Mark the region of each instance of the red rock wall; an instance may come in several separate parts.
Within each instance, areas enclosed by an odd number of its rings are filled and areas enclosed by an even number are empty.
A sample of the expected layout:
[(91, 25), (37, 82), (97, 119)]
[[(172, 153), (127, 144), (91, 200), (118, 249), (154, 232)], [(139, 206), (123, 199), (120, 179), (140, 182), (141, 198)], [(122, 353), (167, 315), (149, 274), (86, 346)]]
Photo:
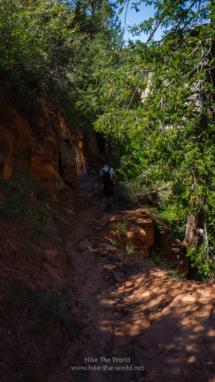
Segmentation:
[(90, 175), (92, 172), (92, 170), (98, 174), (101, 167), (102, 160), (106, 159), (105, 155), (99, 151), (97, 144), (97, 140), (96, 135), (93, 129), (83, 136), (83, 134), (77, 132), (72, 135), (72, 138), (75, 145), (76, 151), (76, 160), (78, 172), (81, 175)]
[(42, 113), (35, 117), (34, 129), (29, 124), (12, 105), (5, 101), (0, 103), (1, 112), (0, 115), (0, 176), (7, 180), (15, 173), (18, 168), (23, 167), (31, 170), (39, 182), (53, 189), (61, 190), (65, 191), (71, 188), (76, 192), (79, 185), (79, 180), (76, 162), (76, 150), (69, 129), (65, 126), (64, 119), (59, 111), (54, 108), (48, 107), (44, 100), (42, 108)]
[(86, 162), (83, 151), (83, 135), (80, 133), (76, 133), (72, 135), (72, 139), (75, 145), (76, 159), (77, 166), (77, 170), (79, 175), (84, 174), (86, 175)]

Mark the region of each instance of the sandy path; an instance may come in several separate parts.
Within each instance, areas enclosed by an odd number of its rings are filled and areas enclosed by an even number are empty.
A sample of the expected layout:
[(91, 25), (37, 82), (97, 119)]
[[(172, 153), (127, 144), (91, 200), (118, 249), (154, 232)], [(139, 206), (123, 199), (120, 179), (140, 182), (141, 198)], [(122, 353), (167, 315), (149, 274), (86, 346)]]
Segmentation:
[[(185, 350), (179, 347), (185, 337), (190, 335), (185, 331), (181, 331), (178, 337), (174, 335), (175, 331), (170, 326), (169, 318), (172, 314), (177, 327), (181, 326), (187, 316), (187, 310), (194, 318), (192, 332), (205, 332), (209, 330), (212, 323), (208, 326), (214, 291), (213, 286), (203, 285), (193, 282), (181, 282), (168, 276), (167, 272), (137, 255), (129, 255), (115, 249), (101, 245), (107, 242), (106, 232), (111, 218), (116, 217), (118, 213), (116, 206), (111, 214), (104, 213), (100, 207), (101, 203), (100, 199), (95, 199), (95, 208), (82, 233), (71, 243), (67, 243), (73, 257), (75, 270), (73, 279), (73, 283), (77, 291), (75, 296), (86, 305), (86, 314), (81, 323), (82, 328), (80, 337), (73, 342), (60, 363), (46, 380), (46, 382), (123, 382), (136, 381), (140, 382), (181, 381), (193, 381), (192, 374), (195, 368), (195, 381), (213, 381), (213, 358), (208, 368), (203, 366), (202, 356), (197, 354), (198, 350), (202, 352), (203, 347), (196, 348), (196, 353), (192, 354), (191, 348), (187, 348), (186, 357), (182, 356)], [(90, 199), (92, 195), (91, 188), (95, 186), (96, 179), (88, 179), (82, 183), (82, 195)], [(198, 328), (196, 308), (202, 298), (204, 303), (199, 310), (200, 317), (204, 310), (208, 312), (205, 317), (203, 329)], [(178, 362), (177, 367), (172, 367), (168, 357), (175, 357), (171, 346), (179, 348), (177, 356), (183, 358), (183, 362)], [(91, 250), (81, 251), (78, 244), (87, 238), (92, 245)], [(179, 310), (173, 316), (174, 307), (183, 303), (189, 308)], [(119, 279), (132, 282), (133, 286), (127, 290)], [(158, 345), (165, 345), (164, 337), (169, 339), (167, 350), (162, 350)], [(190, 358), (189, 372), (185, 373), (181, 365), (186, 368), (186, 360)], [(206, 379), (202, 379), (206, 369)], [(146, 373), (143, 371), (145, 365)]]

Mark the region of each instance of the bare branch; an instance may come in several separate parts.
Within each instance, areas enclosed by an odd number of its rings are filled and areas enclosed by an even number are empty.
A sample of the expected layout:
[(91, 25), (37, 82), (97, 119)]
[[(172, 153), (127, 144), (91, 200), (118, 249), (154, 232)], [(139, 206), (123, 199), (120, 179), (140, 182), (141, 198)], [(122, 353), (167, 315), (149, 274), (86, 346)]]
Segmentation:
[(157, 29), (161, 23), (165, 16), (166, 15), (162, 15), (158, 21), (149, 37), (146, 42), (145, 45), (149, 45), (148, 44), (152, 38)]
[(129, 104), (127, 107), (128, 109), (130, 107), (133, 100), (135, 94), (137, 90), (137, 89), (136, 87), (135, 91), (134, 91)]

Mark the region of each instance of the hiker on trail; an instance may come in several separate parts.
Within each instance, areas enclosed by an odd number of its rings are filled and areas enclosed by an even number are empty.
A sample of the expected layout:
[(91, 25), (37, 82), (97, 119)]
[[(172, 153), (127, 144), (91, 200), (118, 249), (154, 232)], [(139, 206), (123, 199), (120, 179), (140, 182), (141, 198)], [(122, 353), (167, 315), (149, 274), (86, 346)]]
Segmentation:
[(103, 168), (100, 170), (99, 175), (99, 182), (103, 182), (104, 188), (103, 193), (105, 197), (106, 195), (106, 203), (105, 212), (109, 212), (111, 209), (111, 202), (114, 195), (114, 179), (117, 180), (117, 178), (116, 176), (113, 168), (108, 167), (108, 162), (106, 161), (104, 162), (103, 163)]

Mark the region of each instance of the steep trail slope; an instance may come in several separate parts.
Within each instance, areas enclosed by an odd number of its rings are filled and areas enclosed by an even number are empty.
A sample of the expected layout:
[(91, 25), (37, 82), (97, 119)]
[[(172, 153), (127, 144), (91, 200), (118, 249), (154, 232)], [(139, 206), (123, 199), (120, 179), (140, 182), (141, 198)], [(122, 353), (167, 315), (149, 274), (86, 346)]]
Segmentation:
[[(53, 368), (51, 374), (46, 378), (46, 382), (123, 382), (136, 381), (140, 382), (185, 381), (214, 381), (215, 364), (213, 359), (215, 328), (215, 321), (213, 315), (215, 299), (215, 283), (203, 284), (193, 281), (183, 282), (170, 277), (167, 272), (137, 254), (128, 254), (110, 245), (112, 221), (122, 215), (123, 208), (114, 207), (113, 212), (109, 215), (99, 208), (105, 204), (103, 199), (94, 198), (92, 203), (96, 206), (89, 211), (86, 209), (85, 219), (81, 228), (80, 220), (71, 241), (67, 237), (66, 249), (71, 255), (73, 259), (74, 269), (72, 273), (72, 286), (74, 286), (75, 296), (86, 308), (80, 324), (81, 332), (80, 336), (72, 342), (70, 347), (62, 356), (61, 362)], [(88, 200), (95, 194), (96, 178), (84, 178), (81, 184), (81, 196)], [(77, 306), (75, 313), (80, 314)], [(84, 211), (81, 218), (84, 219)]]

